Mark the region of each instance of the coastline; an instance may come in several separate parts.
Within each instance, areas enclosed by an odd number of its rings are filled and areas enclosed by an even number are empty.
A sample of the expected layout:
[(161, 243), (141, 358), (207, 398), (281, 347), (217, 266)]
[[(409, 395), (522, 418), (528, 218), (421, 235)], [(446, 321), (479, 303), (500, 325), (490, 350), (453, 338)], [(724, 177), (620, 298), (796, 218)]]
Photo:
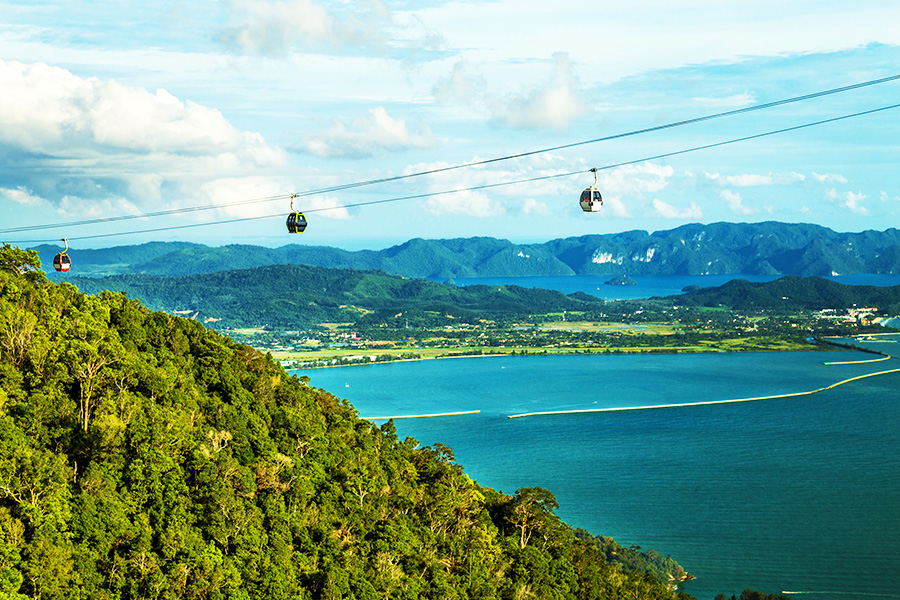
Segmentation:
[[(772, 352), (826, 352), (830, 349), (810, 344), (791, 347), (724, 348), (708, 346), (668, 347), (622, 347), (613, 349), (581, 348), (563, 349), (546, 347), (526, 348), (512, 348), (507, 351), (499, 351), (493, 348), (490, 352), (472, 353), (459, 353), (384, 360), (356, 360), (352, 362), (315, 365), (285, 366), (286, 369), (294, 371), (342, 367), (365, 366), (393, 363), (441, 359), (474, 358), (511, 356), (590, 355), (635, 355), (658, 354), (704, 354), (727, 353)], [(316, 360), (321, 362), (339, 360), (346, 357), (336, 356), (329, 356)], [(281, 362), (302, 362), (296, 359), (282, 358)], [(359, 357), (379, 356), (373, 352), (372, 354), (353, 355)], [(874, 351), (849, 346), (850, 349), (870, 352)]]

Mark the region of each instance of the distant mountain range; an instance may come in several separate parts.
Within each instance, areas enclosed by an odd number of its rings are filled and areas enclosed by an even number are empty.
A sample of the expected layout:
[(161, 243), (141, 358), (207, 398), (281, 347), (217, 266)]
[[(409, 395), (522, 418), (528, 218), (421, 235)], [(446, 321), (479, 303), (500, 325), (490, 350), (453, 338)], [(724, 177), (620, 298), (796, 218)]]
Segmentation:
[[(694, 224), (652, 233), (641, 230), (558, 239), (538, 244), (516, 244), (506, 240), (484, 237), (432, 240), (416, 239), (382, 250), (348, 251), (332, 247), (291, 244), (277, 248), (248, 245), (207, 246), (187, 243), (157, 243), (92, 250), (70, 249), (74, 273), (89, 276), (135, 273), (175, 276), (285, 264), (382, 271), (403, 276), (441, 280), (462, 277), (505, 277), (591, 275), (672, 275), (743, 274), (821, 276), (861, 273), (900, 273), (900, 230), (892, 228), (880, 232), (840, 233), (818, 225), (767, 222)], [(58, 247), (39, 246), (42, 262), (48, 267)]]

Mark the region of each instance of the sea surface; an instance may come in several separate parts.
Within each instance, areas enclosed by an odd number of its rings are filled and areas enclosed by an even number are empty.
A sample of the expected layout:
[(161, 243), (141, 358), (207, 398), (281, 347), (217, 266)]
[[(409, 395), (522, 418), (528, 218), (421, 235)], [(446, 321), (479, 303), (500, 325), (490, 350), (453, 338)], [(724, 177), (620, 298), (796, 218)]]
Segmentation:
[[(457, 416), (394, 420), (400, 437), (412, 436), (424, 446), (438, 442), (449, 445), (468, 474), (481, 484), (512, 494), (520, 487), (539, 486), (552, 490), (560, 503), (557, 514), (570, 525), (670, 555), (697, 577), (682, 590), (704, 600), (723, 592), (729, 597), (749, 588), (814, 600), (868, 600), (900, 596), (900, 372), (864, 378), (813, 394), (732, 403), (506, 418), (519, 413), (671, 405), (773, 396), (810, 391), (865, 374), (900, 368), (900, 359), (859, 363), (876, 357), (859, 351), (654, 355), (505, 356), (431, 360), (301, 371), (317, 386), (349, 399), (364, 418), (467, 411), (481, 412)], [(888, 352), (900, 342), (884, 337), (869, 344)]]
[[(605, 285), (616, 274), (594, 276), (581, 275), (569, 276), (524, 277), (504, 277), (454, 278), (454, 283), (459, 286), (482, 284), (489, 285), (516, 285), (528, 288), (539, 288), (556, 290), (569, 294), (580, 291), (608, 300), (649, 298), (655, 296), (667, 296), (681, 294), (684, 287), (691, 285), (697, 285), (703, 287), (713, 287), (722, 285), (733, 279), (739, 278), (754, 282), (764, 282), (776, 280), (782, 276), (746, 275), (747, 274), (671, 276), (647, 276), (629, 275), (637, 285)], [(832, 276), (826, 278), (847, 285), (862, 285), (889, 286), (900, 285), (900, 274), (889, 275), (875, 274), (856, 274), (852, 275)]]

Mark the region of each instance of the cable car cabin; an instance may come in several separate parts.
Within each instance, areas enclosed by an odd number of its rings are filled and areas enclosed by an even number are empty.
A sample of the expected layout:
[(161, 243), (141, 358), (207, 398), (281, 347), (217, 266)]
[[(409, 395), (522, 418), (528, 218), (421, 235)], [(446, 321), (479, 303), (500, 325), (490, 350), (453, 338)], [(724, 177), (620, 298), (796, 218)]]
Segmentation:
[(599, 211), (602, 204), (602, 199), (601, 194), (593, 185), (583, 191), (580, 198), (580, 205), (583, 211), (588, 212), (594, 212)]
[(63, 253), (59, 253), (54, 256), (53, 263), (54, 269), (57, 271), (66, 272), (70, 270), (71, 264), (71, 259), (67, 254)]
[(286, 224), (287, 228), (290, 233), (302, 233), (305, 229), (307, 225), (307, 221), (303, 213), (297, 212), (292, 212), (288, 215)]

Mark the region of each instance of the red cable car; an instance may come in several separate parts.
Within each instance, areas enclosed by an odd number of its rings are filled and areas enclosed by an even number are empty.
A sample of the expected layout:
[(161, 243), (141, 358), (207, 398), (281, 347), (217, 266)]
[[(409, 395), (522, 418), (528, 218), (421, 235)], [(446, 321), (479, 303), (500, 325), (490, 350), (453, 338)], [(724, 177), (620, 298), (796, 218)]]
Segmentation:
[(53, 260), (53, 265), (55, 270), (61, 272), (66, 272), (70, 270), (71, 264), (71, 258), (67, 255), (68, 247), (67, 238), (62, 239), (67, 246), (63, 252), (56, 254)]

